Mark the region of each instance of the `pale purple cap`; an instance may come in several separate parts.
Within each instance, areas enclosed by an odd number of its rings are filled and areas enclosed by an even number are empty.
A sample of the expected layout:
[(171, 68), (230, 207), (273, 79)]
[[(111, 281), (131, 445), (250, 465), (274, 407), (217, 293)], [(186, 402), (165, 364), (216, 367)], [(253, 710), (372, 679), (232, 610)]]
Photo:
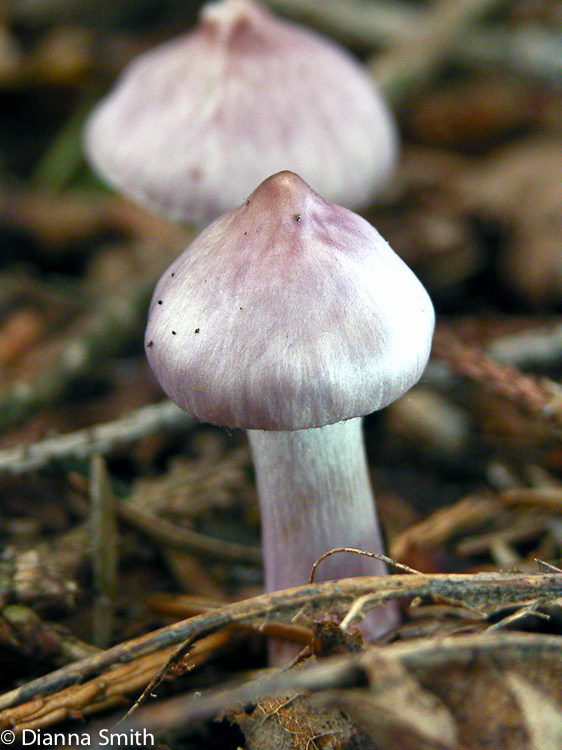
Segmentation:
[(180, 221), (207, 223), (240, 204), (259, 182), (277, 171), (289, 169), (298, 173), (328, 200), (353, 208), (368, 204), (392, 171), (397, 157), (397, 135), (392, 116), (366, 71), (349, 53), (333, 42), (292, 23), (280, 20), (252, 0), (224, 0), (204, 6), (198, 25), (190, 33), (167, 42), (140, 56), (128, 66), (115, 88), (95, 109), (86, 128), (86, 151), (95, 169), (113, 186), (140, 203)]
[(429, 296), (414, 274), (367, 221), (351, 211), (324, 201), (295, 173), (281, 172), (266, 179), (240, 207), (216, 220), (194, 240), (159, 280), (151, 303), (145, 343), (148, 360), (165, 393), (184, 410), (202, 420), (222, 426), (281, 431), (323, 426), (378, 410), (398, 398), (420, 378), (429, 357), (435, 316)]

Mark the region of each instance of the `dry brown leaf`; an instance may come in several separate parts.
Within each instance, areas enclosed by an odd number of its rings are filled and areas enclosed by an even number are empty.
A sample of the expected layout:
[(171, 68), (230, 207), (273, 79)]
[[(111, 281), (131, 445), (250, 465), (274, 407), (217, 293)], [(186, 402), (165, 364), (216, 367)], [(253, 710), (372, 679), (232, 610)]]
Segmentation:
[(424, 688), (416, 678), (409, 673), (399, 660), (389, 659), (378, 649), (369, 654), (368, 665), (373, 684), (369, 691), (361, 690), (340, 691), (335, 701), (336, 705), (349, 715), (362, 727), (381, 749), (398, 747), (402, 750), (451, 750), (457, 747), (457, 731), (454, 718), (444, 703), (434, 693)]
[(557, 638), (527, 634), (503, 635), (481, 634), (411, 642), (369, 651), (361, 660), (369, 674), (369, 690), (334, 691), (330, 700), (365, 729), (381, 750), (445, 750), (554, 750), (562, 745), (562, 666)]
[(517, 672), (507, 673), (507, 681), (516, 697), (525, 720), (530, 736), (530, 745), (533, 750), (558, 750), (562, 745), (562, 712), (560, 706), (551, 700), (548, 695), (539, 690), (532, 684), (520, 676)]
[(339, 709), (315, 705), (307, 696), (300, 696), (266, 699), (250, 709), (236, 713), (232, 718), (241, 728), (245, 736), (247, 750), (354, 750), (376, 750), (376, 747)]

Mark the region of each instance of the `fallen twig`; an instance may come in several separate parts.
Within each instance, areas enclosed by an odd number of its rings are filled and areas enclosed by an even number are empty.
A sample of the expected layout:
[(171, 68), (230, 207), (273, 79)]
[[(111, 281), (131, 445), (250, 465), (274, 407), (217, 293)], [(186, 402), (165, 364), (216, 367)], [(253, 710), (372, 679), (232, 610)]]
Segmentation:
[(39, 409), (54, 403), (63, 395), (70, 384), (94, 368), (99, 367), (99, 363), (118, 352), (126, 340), (135, 335), (139, 335), (139, 325), (152, 290), (153, 279), (135, 282), (129, 289), (106, 300), (83, 324), (82, 331), (63, 343), (52, 365), (32, 380), (17, 383), (0, 393), (0, 430), (6, 430), (24, 421)]
[(30, 444), (0, 451), (0, 473), (20, 474), (33, 470), (41, 469), (54, 463), (72, 460), (87, 460), (94, 454), (107, 455), (118, 448), (141, 439), (160, 430), (181, 430), (193, 424), (193, 419), (171, 402), (167, 400), (158, 404), (145, 406), (114, 421), (90, 427), (67, 434), (49, 438)]
[[(254, 566), (261, 564), (261, 553), (256, 547), (214, 538), (168, 521), (161, 516), (161, 511), (174, 504), (174, 497), (181, 497), (180, 506), (189, 514), (197, 514), (201, 509), (217, 505), (223, 507), (235, 494), (234, 486), (241, 487), (240, 474), (243, 451), (233, 451), (217, 469), (218, 456), (209, 462), (199, 462), (188, 471), (179, 466), (171, 470), (168, 478), (140, 481), (128, 497), (116, 503), (116, 512), (124, 522), (139, 530), (148, 538), (168, 550), (186, 552), (218, 561), (224, 560)], [(92, 556), (92, 534), (88, 523), (84, 522), (51, 540), (38, 542), (35, 547), (21, 551), (15, 549), (4, 554), (4, 559), (0, 561), (0, 599), (36, 606), (56, 603), (60, 606), (71, 606), (75, 599), (77, 587), (74, 579), (77, 573)], [(180, 410), (173, 407), (174, 416), (185, 417)]]
[[(230, 625), (259, 625), (274, 621), (292, 620), (296, 615), (311, 614), (336, 608), (342, 613), (362, 597), (362, 613), (391, 599), (420, 596), (432, 596), (477, 607), (508, 602), (521, 602), (539, 598), (553, 599), (562, 595), (562, 574), (551, 573), (530, 575), (482, 573), (473, 575), (417, 574), (377, 577), (365, 577), (325, 582), (272, 593), (228, 605), (218, 610), (194, 617), (124, 643), (47, 675), (0, 696), (0, 726), (17, 727), (19, 722), (25, 723), (37, 710), (39, 703), (44, 716), (49, 716), (49, 705), (60, 707), (59, 693), (74, 685), (76, 689), (65, 692), (65, 715), (71, 714), (75, 707), (74, 693), (84, 689), (84, 682), (99, 686), (111, 677), (111, 670), (117, 664), (123, 665), (164, 649), (172, 649), (183, 643), (186, 652), (191, 644)], [(85, 708), (81, 697), (79, 710)]]
[[(420, 25), (424, 23), (425, 12), (413, 4), (398, 1), (388, 2), (377, 0), (362, 2), (355, 0), (332, 0), (328, 3), (320, 3), (315, 0), (268, 0), (268, 4), (279, 11), (309, 23), (344, 43), (363, 48), (383, 47), (408, 42), (417, 36)], [(518, 71), (524, 75), (537, 77), (558, 86), (562, 78), (562, 62), (559, 34), (537, 27), (524, 27), (516, 31), (498, 26), (483, 28), (467, 28), (447, 52), (446, 58), (470, 66), (493, 66)]]
[(92, 639), (95, 645), (104, 649), (113, 641), (115, 598), (119, 584), (119, 545), (116, 509), (116, 501), (107, 466), (102, 456), (97, 454), (92, 457), (90, 464), (89, 490), (90, 502), (90, 532), (92, 539), (92, 563), (94, 596), (92, 616)]
[(503, 335), (493, 339), (486, 347), (486, 351), (494, 358), (500, 362), (520, 367), (546, 367), (550, 368), (560, 363), (562, 359), (562, 323), (556, 322), (555, 324), (545, 325), (524, 330), (514, 333)]
[(549, 421), (558, 427), (562, 424), (561, 392), (559, 385), (545, 378), (539, 378), (520, 372), (516, 367), (496, 361), (478, 345), (461, 341), (449, 327), (441, 324), (437, 329), (434, 337), (433, 352), (437, 359), (445, 361), (455, 374), (481, 384), (485, 388), (492, 391), (534, 417)]
[(118, 505), (117, 512), (121, 518), (140, 530), (153, 540), (173, 549), (193, 552), (232, 562), (247, 563), (260, 566), (262, 557), (259, 549), (245, 545), (208, 536), (179, 526), (145, 511), (130, 502), (125, 502)]
[[(60, 690), (48, 700), (36, 699), (11, 711), (10, 725), (20, 731), (27, 728), (35, 729), (48, 726), (69, 718), (95, 713), (126, 702), (128, 695), (143, 688), (166, 663), (175, 652), (176, 647), (172, 646), (139, 657), (132, 662), (122, 665), (117, 665), (102, 679), (94, 679), (79, 685)], [(227, 642), (230, 636), (227, 630), (201, 640), (190, 654), (189, 667), (194, 668), (204, 663), (207, 659)]]
[(449, 56), (450, 52), (456, 45), (457, 40), (472, 23), (476, 19), (497, 4), (497, 0), (434, 0), (431, 6), (418, 20), (415, 33), (411, 33), (407, 39), (400, 40), (387, 53), (376, 57), (369, 65), (373, 76), (390, 98), (400, 100), (404, 98), (405, 91), (411, 91), (412, 87), (429, 78), (439, 64)]

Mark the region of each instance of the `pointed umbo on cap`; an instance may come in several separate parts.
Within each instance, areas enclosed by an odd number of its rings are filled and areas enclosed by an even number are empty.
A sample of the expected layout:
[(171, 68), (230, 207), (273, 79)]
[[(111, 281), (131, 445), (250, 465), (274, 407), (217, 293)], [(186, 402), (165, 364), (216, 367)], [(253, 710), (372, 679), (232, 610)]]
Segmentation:
[(188, 413), (204, 421), (223, 426), (265, 430), (293, 430), (321, 426), (376, 411), (398, 398), (419, 379), (428, 360), (434, 324), (433, 305), (420, 281), (366, 220), (321, 198), (296, 174), (284, 171), (267, 178), (240, 207), (214, 221), (189, 246), (161, 277), (151, 303), (145, 343), (149, 363), (167, 395)]
[(205, 5), (198, 24), (192, 32), (162, 44), (131, 62), (111, 93), (96, 107), (86, 128), (85, 149), (95, 169), (113, 186), (140, 203), (180, 221), (206, 223), (237, 206), (267, 176), (286, 168), (297, 172), (328, 199), (354, 209), (369, 203), (393, 168), (397, 157), (397, 136), (392, 117), (367, 73), (349, 53), (329, 40), (299, 26), (280, 20), (252, 0), (224, 0)]

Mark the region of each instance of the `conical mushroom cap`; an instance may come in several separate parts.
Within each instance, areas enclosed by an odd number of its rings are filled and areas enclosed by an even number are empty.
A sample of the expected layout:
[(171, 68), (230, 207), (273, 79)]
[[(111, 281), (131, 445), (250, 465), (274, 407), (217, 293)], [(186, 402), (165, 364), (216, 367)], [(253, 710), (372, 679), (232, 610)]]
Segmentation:
[(224, 426), (268, 430), (293, 430), (326, 425), (379, 410), (400, 396), (420, 378), (428, 359), (434, 323), (433, 306), (422, 284), (369, 223), (351, 211), (324, 201), (296, 173), (282, 172), (267, 178), (239, 208), (219, 218), (200, 234), (164, 274), (156, 288), (150, 308), (145, 348), (152, 368), (166, 393), (184, 410), (202, 420)]
[(391, 171), (397, 156), (397, 136), (391, 116), (366, 72), (344, 49), (312, 32), (276, 18), (252, 0), (225, 0), (204, 6), (198, 26), (190, 33), (162, 44), (133, 61), (111, 93), (96, 107), (86, 129), (86, 150), (94, 167), (108, 182), (128, 196), (174, 219), (204, 224), (239, 205), (258, 183), (273, 173), (287, 168), (297, 172), (328, 199), (354, 209), (368, 203)]

